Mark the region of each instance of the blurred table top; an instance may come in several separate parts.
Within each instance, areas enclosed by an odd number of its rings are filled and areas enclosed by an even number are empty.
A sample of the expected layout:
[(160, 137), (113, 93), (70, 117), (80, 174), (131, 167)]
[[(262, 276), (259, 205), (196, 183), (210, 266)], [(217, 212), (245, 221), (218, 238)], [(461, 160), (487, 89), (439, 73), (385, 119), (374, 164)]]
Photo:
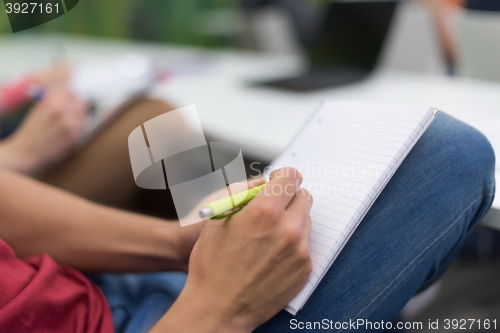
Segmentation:
[[(287, 144), (323, 99), (345, 99), (389, 103), (414, 104), (432, 106), (472, 125), (484, 133), (491, 141), (496, 152), (500, 155), (500, 82), (488, 82), (441, 75), (382, 70), (377, 71), (363, 82), (309, 93), (295, 93), (253, 86), (255, 82), (299, 73), (305, 67), (299, 56), (289, 55), (269, 55), (245, 52), (225, 51), (210, 51), (194, 48), (142, 43), (112, 41), (86, 38), (49, 36), (43, 37), (27, 35), (13, 38), (0, 38), (0, 78), (46, 63), (52, 57), (57, 56), (57, 50), (62, 48), (68, 57), (78, 62), (96, 62), (126, 54), (134, 53), (148, 56), (160, 67), (167, 69), (171, 75), (153, 89), (152, 96), (166, 99), (172, 104), (179, 107), (196, 103), (205, 133), (211, 140), (232, 142), (239, 145), (247, 157), (267, 162), (272, 160)], [(32, 51), (35, 47), (38, 51), (35, 58)], [(497, 199), (494, 206), (500, 208), (500, 203)]]

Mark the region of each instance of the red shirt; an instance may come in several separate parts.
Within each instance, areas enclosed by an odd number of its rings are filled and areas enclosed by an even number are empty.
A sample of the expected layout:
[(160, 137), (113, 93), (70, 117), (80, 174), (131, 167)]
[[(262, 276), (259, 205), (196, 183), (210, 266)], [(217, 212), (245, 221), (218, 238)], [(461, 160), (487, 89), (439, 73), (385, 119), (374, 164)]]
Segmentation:
[(17, 258), (14, 252), (4, 241), (0, 239), (0, 331), (12, 333), (21, 332), (49, 332), (54, 333), (61, 332), (68, 333), (79, 332), (105, 333), (113, 332), (113, 323), (111, 313), (106, 299), (99, 288), (78, 271), (58, 265), (48, 255), (44, 255), (23, 259)]
[(28, 76), (11, 82), (0, 87), (0, 114), (6, 114), (14, 111), (20, 107), (28, 102), (30, 98), (28, 94), (30, 89), (35, 83), (35, 79)]

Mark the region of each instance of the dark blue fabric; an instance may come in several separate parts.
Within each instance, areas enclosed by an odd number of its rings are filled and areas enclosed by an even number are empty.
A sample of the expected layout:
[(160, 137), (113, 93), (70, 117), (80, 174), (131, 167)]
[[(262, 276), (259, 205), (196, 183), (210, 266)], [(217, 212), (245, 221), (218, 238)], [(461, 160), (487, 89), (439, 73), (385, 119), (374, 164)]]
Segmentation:
[(489, 11), (500, 11), (500, 0), (467, 0), (466, 5), (467, 8), (471, 9)]
[(87, 276), (99, 286), (107, 298), (112, 314), (116, 333), (146, 333), (161, 317), (170, 307), (179, 295), (184, 285), (186, 277), (186, 273), (174, 272), (168, 272), (166, 273), (130, 274), (105, 274), (89, 275)]

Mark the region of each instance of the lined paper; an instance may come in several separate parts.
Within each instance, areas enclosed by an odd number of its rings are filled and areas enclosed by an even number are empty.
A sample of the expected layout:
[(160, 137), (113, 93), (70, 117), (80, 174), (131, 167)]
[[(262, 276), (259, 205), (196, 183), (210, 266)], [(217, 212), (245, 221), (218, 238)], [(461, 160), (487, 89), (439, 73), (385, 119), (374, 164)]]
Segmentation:
[(302, 307), (384, 187), (417, 141), (434, 118), (437, 111), (428, 107), (375, 104), (371, 103), (328, 101), (320, 106), (285, 150), (272, 164), (269, 172), (280, 167), (291, 166), (297, 168), (304, 177), (302, 187), (308, 189), (315, 199), (310, 214), (312, 220), (310, 246), (313, 270), (306, 285), (291, 301), (285, 309), (294, 315)]

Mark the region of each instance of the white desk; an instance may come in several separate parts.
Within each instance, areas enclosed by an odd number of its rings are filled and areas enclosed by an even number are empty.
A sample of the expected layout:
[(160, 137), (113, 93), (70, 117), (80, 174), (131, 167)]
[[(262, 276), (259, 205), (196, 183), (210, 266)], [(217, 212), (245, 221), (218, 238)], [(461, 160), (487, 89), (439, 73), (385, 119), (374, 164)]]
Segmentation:
[[(359, 84), (339, 88), (327, 89), (319, 92), (304, 94), (289, 93), (276, 90), (249, 87), (247, 83), (259, 78), (270, 77), (269, 73), (293, 73), (300, 69), (300, 62), (292, 57), (279, 58), (244, 54), (222, 54), (211, 72), (202, 75), (182, 76), (158, 87), (156, 93), (172, 101), (178, 106), (196, 104), (206, 133), (220, 140), (232, 142), (240, 145), (247, 156), (269, 161), (281, 151), (299, 129), (312, 111), (323, 99), (349, 99), (378, 102), (427, 105), (435, 107), (481, 130), (491, 141), (498, 156), (500, 156), (500, 83), (478, 81), (435, 75), (423, 75), (419, 73), (379, 71), (367, 80)], [(496, 198), (494, 206), (500, 210), (500, 198)], [(497, 166), (497, 175), (500, 180), (500, 168)]]
[[(35, 61), (32, 52), (35, 45), (39, 54), (49, 54), (56, 44), (63, 44), (69, 56), (80, 62), (100, 61), (129, 53), (139, 53), (147, 55), (161, 64), (171, 67), (178, 74), (156, 88), (153, 95), (165, 98), (179, 107), (191, 104), (197, 105), (205, 133), (218, 140), (231, 142), (239, 145), (247, 156), (268, 162), (283, 149), (321, 100), (328, 99), (349, 99), (378, 102), (429, 105), (446, 112), (478, 128), (490, 139), (498, 156), (500, 156), (500, 83), (476, 81), (442, 76), (402, 72), (379, 71), (369, 79), (359, 84), (304, 94), (297, 94), (262, 88), (249, 87), (249, 82), (296, 73), (302, 69), (301, 60), (293, 56), (274, 56), (233, 52), (210, 52), (192, 48), (184, 48), (156, 45), (77, 38), (68, 39), (50, 36), (44, 39), (27, 35), (0, 41), (0, 60), (4, 67), (0, 68), (0, 75), (14, 72), (38, 65), (45, 59), (42, 55)], [(500, 197), (493, 206), (500, 209)]]
[(177, 105), (197, 104), (205, 131), (209, 134), (223, 140), (229, 140), (242, 146), (246, 153), (259, 158), (270, 159), (280, 152), (297, 131), (314, 108), (324, 99), (350, 99), (376, 102), (429, 105), (446, 112), (482, 130), (496, 145), (500, 153), (500, 136), (496, 135), (495, 128), (500, 129), (500, 83), (491, 83), (411, 73), (380, 71), (366, 81), (359, 84), (307, 94), (296, 94), (273, 90), (248, 87), (245, 83), (251, 80), (244, 75), (228, 74), (209, 75), (175, 78), (170, 82), (158, 87), (156, 93), (172, 101)]

